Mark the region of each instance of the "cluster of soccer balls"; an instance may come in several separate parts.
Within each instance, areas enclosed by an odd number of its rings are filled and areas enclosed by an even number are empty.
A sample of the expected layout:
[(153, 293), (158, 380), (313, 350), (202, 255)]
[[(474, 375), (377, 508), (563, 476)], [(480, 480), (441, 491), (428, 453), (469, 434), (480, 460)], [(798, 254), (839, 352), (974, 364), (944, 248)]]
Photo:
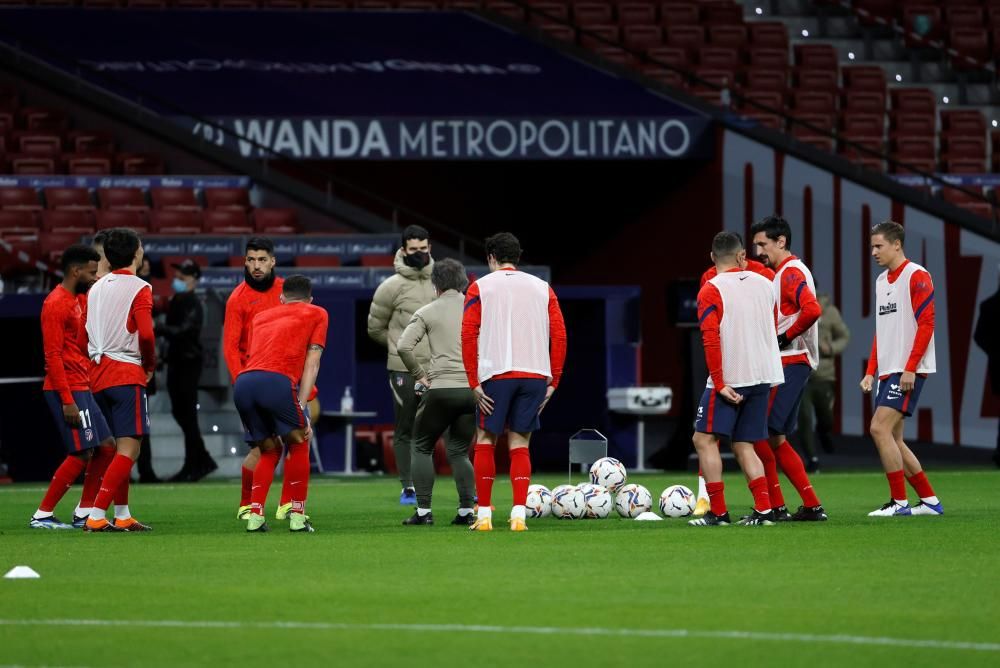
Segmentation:
[[(605, 457), (594, 463), (590, 470), (590, 482), (577, 485), (560, 485), (551, 490), (542, 485), (530, 485), (526, 505), (528, 517), (535, 518), (551, 516), (562, 519), (603, 519), (610, 515), (612, 508), (622, 517), (634, 519), (645, 513), (651, 512), (653, 500), (648, 488), (638, 484), (626, 484), (627, 472), (623, 464), (615, 458)], [(697, 501), (692, 491), (683, 485), (672, 485), (662, 492), (659, 499), (659, 511), (666, 517), (677, 518), (692, 515)]]

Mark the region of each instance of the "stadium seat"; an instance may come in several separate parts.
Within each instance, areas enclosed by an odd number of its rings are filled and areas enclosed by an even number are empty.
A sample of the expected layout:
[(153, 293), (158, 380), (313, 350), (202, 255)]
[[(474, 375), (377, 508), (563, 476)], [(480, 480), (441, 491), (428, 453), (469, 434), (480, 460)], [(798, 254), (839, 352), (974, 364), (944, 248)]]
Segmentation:
[(752, 22), (747, 24), (749, 29), (749, 40), (751, 45), (755, 47), (762, 47), (783, 49), (787, 49), (788, 45), (788, 36), (786, 27), (783, 23), (775, 22)]
[(755, 89), (744, 91), (741, 96), (740, 107), (743, 111), (751, 112), (779, 113), (785, 108), (785, 97), (784, 93), (777, 91), (759, 90)]
[(826, 91), (836, 94), (839, 90), (837, 73), (835, 71), (816, 69), (796, 69), (793, 75), (793, 85), (800, 90), (809, 90)]
[(77, 153), (88, 153), (113, 154), (116, 149), (116, 145), (113, 135), (107, 132), (101, 131), (74, 130), (67, 133), (66, 138), (67, 148)]
[(61, 164), (57, 158), (33, 155), (28, 155), (17, 153), (13, 153), (6, 156), (6, 162), (8, 166), (9, 173), (19, 175), (46, 175), (57, 174), (61, 172)]
[(986, 156), (986, 139), (984, 135), (976, 136), (966, 136), (958, 135), (950, 136), (946, 135), (941, 138), (941, 151), (943, 160), (952, 160), (964, 158), (970, 158), (984, 160)]
[(61, 133), (69, 129), (68, 115), (64, 111), (50, 108), (32, 107), (22, 107), (18, 113), (22, 126), (30, 131), (45, 132), (55, 131)]
[(17, 234), (30, 234), (39, 232), (39, 226), (34, 213), (29, 211), (7, 210), (0, 210), (0, 233)]
[(937, 172), (936, 160), (932, 158), (907, 158), (903, 164), (895, 163), (890, 163), (890, 172), (898, 174), (915, 174), (919, 173), (932, 174)]
[(835, 97), (831, 92), (817, 91), (801, 91), (797, 90), (792, 92), (793, 102), (793, 107), (800, 112), (806, 112), (829, 113), (836, 109)]
[(704, 67), (723, 68), (734, 70), (739, 69), (741, 65), (739, 51), (734, 47), (704, 46), (698, 50), (698, 60), (700, 65)]
[(737, 75), (735, 69), (716, 68), (707, 68), (699, 67), (694, 70), (694, 74), (699, 81), (694, 81), (694, 86), (704, 88), (706, 84), (708, 89), (715, 91), (723, 88), (730, 89), (735, 89), (737, 82)]
[(574, 4), (572, 8), (573, 19), (576, 24), (582, 27), (593, 25), (604, 25), (612, 23), (613, 19), (613, 9), (612, 5), (601, 2), (584, 2)]
[(656, 22), (656, 7), (652, 4), (640, 2), (621, 2), (617, 7), (618, 22), (623, 26), (634, 25), (654, 25)]
[(247, 214), (244, 210), (236, 209), (207, 209), (203, 215), (204, 230), (210, 234), (224, 228), (245, 228), (249, 233), (253, 233), (253, 229), (249, 224)]
[(594, 48), (593, 50), (596, 54), (609, 61), (624, 66), (632, 67), (635, 63), (635, 58), (631, 53), (620, 47), (606, 46)]
[(109, 156), (104, 156), (93, 154), (70, 154), (63, 157), (67, 168), (67, 173), (73, 175), (107, 175), (111, 174), (112, 168), (112, 158)]
[(839, 58), (835, 48), (828, 44), (796, 44), (793, 48), (796, 66), (801, 69), (819, 69), (833, 72), (835, 74), (839, 72)]
[(841, 128), (844, 132), (857, 135), (879, 136), (883, 135), (885, 130), (884, 123), (884, 115), (876, 114), (859, 113), (852, 111), (841, 113)]
[[(531, 11), (529, 15), (529, 22), (533, 25), (539, 25), (554, 21), (561, 21), (566, 22), (569, 18), (569, 8), (566, 3), (558, 2), (540, 2), (531, 4)], [(406, 9), (401, 2), (400, 9)], [(433, 4), (428, 3), (431, 8), (435, 8)]]
[(203, 224), (201, 212), (188, 210), (153, 210), (149, 216), (151, 232), (157, 234), (200, 234), (203, 230)]
[(701, 18), (703, 23), (707, 25), (732, 24), (739, 25), (743, 23), (743, 6), (740, 4), (719, 2), (719, 3), (701, 4)]
[(756, 68), (748, 68), (745, 72), (745, 78), (746, 88), (750, 90), (772, 91), (776, 91), (784, 93), (788, 87), (788, 78), (785, 70), (775, 70)]
[(59, 228), (88, 228), (91, 230), (95, 229), (95, 217), (93, 211), (81, 210), (47, 210), (42, 213), (42, 230), (45, 232), (51, 232)]
[(160, 175), (166, 172), (163, 160), (158, 156), (146, 154), (124, 153), (115, 155), (116, 170), (122, 174), (127, 175)]
[(27, 130), (25, 131), (15, 131), (11, 135), (13, 150), (27, 155), (56, 156), (62, 152), (62, 135), (47, 132)]
[(984, 16), (982, 8), (977, 5), (968, 5), (950, 6), (946, 5), (944, 8), (945, 22), (950, 28), (961, 27), (980, 27), (984, 25)]
[(671, 46), (679, 47), (687, 49), (690, 54), (694, 54), (704, 43), (704, 31), (701, 26), (691, 25), (673, 25), (666, 28), (666, 42)]
[(711, 25), (708, 29), (708, 39), (709, 43), (715, 46), (725, 46), (739, 49), (744, 47), (748, 41), (748, 32), (746, 27), (742, 25)]
[(557, 23), (544, 23), (538, 26), (538, 27), (549, 36), (558, 40), (572, 43), (576, 41), (576, 30), (570, 26)]
[(390, 267), (394, 266), (394, 256), (387, 254), (365, 254), (360, 257), (360, 265), (363, 267)]
[(986, 122), (982, 112), (975, 110), (942, 110), (940, 115), (942, 131), (946, 135), (976, 136), (981, 137), (986, 134)]
[(880, 92), (885, 92), (886, 88), (886, 83), (885, 72), (881, 67), (873, 66), (845, 66), (842, 70), (844, 85), (844, 89), (857, 90), (864, 90)]
[(965, 27), (951, 28), (949, 32), (949, 45), (959, 53), (951, 58), (952, 67), (961, 70), (970, 70), (981, 69), (982, 65), (990, 60), (991, 52), (989, 42), (989, 34), (984, 27)]
[(38, 252), (41, 260), (54, 266), (58, 266), (63, 253), (68, 246), (80, 243), (82, 235), (73, 230), (67, 230), (58, 232), (50, 233), (40, 236), (38, 242)]
[(300, 267), (338, 267), (342, 265), (340, 257), (333, 255), (310, 255), (300, 255), (295, 258), (295, 266)]
[(784, 120), (782, 116), (765, 112), (752, 110), (745, 110), (740, 113), (745, 118), (752, 119), (762, 126), (780, 131), (784, 129)]
[(154, 209), (159, 210), (188, 210), (192, 211), (196, 210), (200, 211), (202, 207), (198, 201), (193, 189), (189, 188), (173, 187), (158, 187), (149, 189)]
[(933, 159), (935, 155), (934, 137), (916, 136), (900, 136), (895, 138), (893, 144), (895, 149), (894, 152), (898, 160), (905, 162), (910, 158), (925, 159)]
[(890, 129), (892, 136), (934, 136), (936, 128), (936, 122), (933, 115), (924, 113), (902, 113), (892, 118)]
[(626, 48), (642, 52), (660, 46), (663, 41), (663, 36), (660, 27), (656, 26), (630, 25), (626, 25), (623, 29), (623, 41)]
[(818, 134), (824, 129), (828, 130), (836, 126), (836, 116), (831, 113), (816, 112), (814, 113), (791, 110), (791, 118), (789, 122), (789, 129), (792, 130), (797, 127), (810, 127), (812, 132)]
[(643, 67), (642, 71), (643, 75), (662, 84), (678, 88), (683, 88), (687, 85), (684, 76), (676, 71), (663, 68), (653, 65), (648, 65)]
[(936, 99), (932, 90), (924, 88), (894, 88), (889, 91), (893, 113), (912, 112), (936, 114)]
[(242, 211), (249, 211), (252, 207), (249, 198), (249, 193), (247, 189), (243, 188), (205, 188), (204, 195), (207, 209), (234, 209)]
[(925, 46), (929, 40), (941, 40), (943, 24), (941, 9), (930, 0), (925, 2), (919, 2), (903, 7), (902, 12), (902, 21), (904, 44), (910, 48)]
[(885, 115), (886, 106), (885, 95), (881, 92), (862, 90), (863, 91), (849, 90), (843, 95), (843, 108), (854, 112), (877, 113)]
[(27, 209), (40, 211), (42, 207), (38, 194), (34, 188), (25, 186), (5, 186), (0, 189), (0, 209), (9, 209), (13, 208), (22, 209)]
[(101, 208), (106, 210), (117, 209), (145, 210), (149, 208), (144, 194), (142, 190), (138, 188), (118, 187), (98, 188), (98, 200)]
[(981, 174), (986, 172), (985, 165), (985, 159), (965, 158), (961, 158), (942, 160), (942, 172), (949, 174)]
[(661, 46), (649, 50), (647, 54), (653, 61), (681, 69), (688, 69), (691, 63), (687, 49), (670, 46)]
[(109, 229), (115, 227), (122, 227), (132, 229), (139, 233), (144, 233), (148, 231), (149, 227), (148, 220), (146, 212), (138, 209), (109, 209), (96, 211), (96, 230)]
[(253, 225), (256, 231), (264, 233), (278, 233), (273, 230), (278, 229), (290, 228), (292, 231), (287, 233), (296, 233), (299, 229), (297, 213), (294, 209), (262, 208), (254, 209), (252, 216)]
[(696, 26), (700, 25), (700, 18), (697, 5), (690, 3), (667, 2), (660, 5), (660, 16), (661, 24), (666, 27), (686, 25), (692, 26)]
[(66, 208), (91, 210), (95, 208), (87, 188), (59, 187), (43, 188), (44, 197), (47, 209), (64, 209)]
[(775, 70), (788, 68), (788, 53), (786, 48), (763, 47), (751, 46), (747, 51), (749, 66), (764, 69), (771, 69)]
[(35, 258), (39, 256), (39, 237), (23, 235), (9, 236), (4, 235), (4, 241), (10, 244), (12, 248), (10, 253), (0, 252), (0, 274), (5, 274), (9, 272), (38, 271), (32, 260), (26, 262), (19, 257), (22, 252), (29, 258)]

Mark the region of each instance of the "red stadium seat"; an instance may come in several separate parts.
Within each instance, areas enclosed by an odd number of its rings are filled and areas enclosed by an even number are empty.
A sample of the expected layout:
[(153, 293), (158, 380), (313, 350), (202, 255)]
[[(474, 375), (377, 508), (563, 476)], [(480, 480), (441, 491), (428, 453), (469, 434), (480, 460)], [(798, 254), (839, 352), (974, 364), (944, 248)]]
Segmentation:
[(252, 208), (249, 198), (249, 193), (247, 189), (243, 188), (205, 188), (204, 193), (207, 209), (236, 209), (242, 211), (247, 211)]
[(656, 22), (656, 7), (652, 4), (637, 2), (624, 2), (617, 5), (618, 22), (623, 26), (632, 25), (654, 25)]
[(741, 4), (721, 3), (703, 4), (701, 7), (702, 20), (706, 25), (733, 24), (739, 25), (743, 23), (743, 7)]
[(146, 212), (136, 209), (109, 209), (96, 211), (96, 230), (108, 229), (118, 227), (130, 228), (138, 232), (145, 233), (149, 228), (148, 220)]
[(70, 154), (64, 157), (68, 173), (74, 175), (106, 175), (111, 174), (112, 168), (112, 159), (110, 155), (103, 156), (94, 154)]
[(747, 28), (742, 25), (710, 25), (708, 31), (709, 43), (715, 46), (725, 46), (737, 48), (742, 48), (748, 43), (748, 35)]
[(796, 44), (793, 48), (796, 66), (802, 69), (821, 69), (837, 73), (839, 69), (839, 58), (836, 49), (830, 44)]
[(341, 266), (341, 261), (340, 257), (333, 255), (300, 255), (295, 258), (295, 266), (300, 267), (337, 267)]
[(880, 92), (885, 92), (886, 88), (886, 80), (884, 71), (881, 67), (873, 66), (845, 66), (842, 70), (845, 89), (856, 90), (866, 90)]
[(646, 53), (651, 59), (657, 63), (668, 65), (681, 69), (688, 69), (691, 63), (688, 52), (685, 48), (666, 46), (661, 46), (650, 50)]
[(785, 92), (788, 87), (788, 78), (785, 70), (774, 70), (755, 68), (746, 69), (745, 75), (746, 87), (752, 90), (763, 90)]
[(637, 51), (644, 52), (648, 49), (658, 47), (663, 43), (663, 37), (662, 32), (659, 26), (626, 25), (623, 29), (623, 40), (626, 47)]
[(86, 153), (113, 154), (116, 148), (114, 137), (110, 133), (102, 131), (95, 131), (75, 130), (67, 133), (67, 148), (77, 153)]
[(360, 265), (364, 267), (392, 267), (394, 264), (394, 256), (385, 254), (367, 254), (360, 257)]
[(959, 52), (959, 56), (953, 56), (951, 60), (953, 68), (964, 70), (971, 69), (980, 69), (990, 58), (992, 54), (989, 43), (989, 34), (985, 27), (967, 27), (951, 28), (949, 32), (949, 43), (951, 47)]
[(732, 47), (704, 46), (698, 50), (698, 58), (700, 66), (718, 68), (726, 68), (735, 70), (739, 68), (741, 64), (738, 50)]
[(786, 48), (762, 47), (752, 46), (747, 50), (749, 66), (764, 69), (788, 69), (788, 53)]
[(42, 230), (47, 233), (60, 228), (87, 228), (93, 230), (95, 227), (95, 217), (93, 211), (79, 210), (50, 210), (42, 212)]
[(749, 112), (765, 112), (769, 113), (780, 112), (784, 109), (785, 103), (785, 97), (784, 93), (778, 91), (756, 90), (747, 90), (742, 95), (742, 100), (739, 107), (744, 111)]
[(579, 31), (578, 37), (580, 45), (586, 48), (594, 49), (616, 45), (620, 40), (620, 30), (619, 26), (610, 24), (595, 24), (587, 26), (583, 29)]
[(70, 246), (81, 242), (81, 237), (88, 232), (81, 233), (75, 230), (64, 230), (66, 231), (52, 232), (40, 236), (38, 242), (38, 251), (40, 259), (54, 266), (58, 266), (60, 260), (65, 249)]
[(209, 209), (204, 212), (203, 218), (205, 231), (210, 233), (222, 228), (246, 228), (248, 232), (252, 232), (253, 228), (249, 224), (247, 215), (245, 211), (240, 209)]
[(684, 88), (686, 84), (684, 76), (676, 71), (663, 68), (653, 65), (649, 65), (642, 68), (643, 75), (658, 82), (659, 83), (677, 88)]
[(202, 207), (198, 201), (193, 189), (189, 188), (170, 188), (159, 187), (149, 189), (154, 209), (159, 210), (181, 210), (200, 211)]
[(984, 17), (982, 8), (976, 5), (965, 5), (963, 6), (945, 6), (944, 10), (945, 18), (945, 23), (949, 28), (964, 27), (972, 27), (981, 28), (984, 24)]
[(843, 109), (859, 112), (884, 114), (886, 107), (885, 97), (884, 93), (872, 91), (858, 91), (848, 90), (843, 97)]
[(783, 129), (784, 120), (781, 116), (760, 111), (747, 111), (740, 112), (743, 117), (755, 120), (759, 125), (779, 131)]
[(893, 117), (893, 122), (891, 128), (892, 133), (896, 135), (917, 136), (934, 136), (936, 129), (936, 123), (933, 115), (925, 113), (901, 113)]
[(117, 171), (125, 175), (157, 175), (166, 173), (165, 167), (162, 158), (153, 155), (143, 154), (125, 153), (123, 154), (116, 154), (115, 159)]
[(605, 46), (599, 47), (593, 49), (596, 54), (609, 61), (624, 66), (632, 67), (635, 63), (635, 59), (632, 54), (620, 47)]
[(571, 43), (576, 41), (576, 30), (571, 26), (555, 23), (543, 23), (538, 27), (549, 36), (558, 40)]
[(896, 158), (905, 162), (908, 158), (929, 159), (933, 159), (936, 153), (934, 141), (934, 137), (912, 136), (901, 136), (895, 138), (894, 143)]
[(11, 136), (13, 150), (27, 155), (54, 156), (62, 153), (62, 139), (61, 135), (49, 132), (31, 131), (15, 131)]
[[(540, 2), (531, 4), (531, 12), (529, 15), (529, 20), (532, 25), (540, 25), (555, 21), (568, 21), (569, 15), (569, 8), (566, 3), (558, 2)], [(404, 9), (402, 2), (399, 9)], [(434, 8), (433, 3), (429, 8)]]
[(31, 187), (21, 186), (0, 187), (0, 209), (8, 209), (13, 208), (24, 209), (41, 210), (42, 206), (37, 193), (35, 189)]
[(732, 89), (735, 87), (737, 80), (736, 69), (714, 68), (706, 68), (698, 67), (694, 72), (695, 76), (702, 81), (694, 81), (695, 85), (701, 87), (706, 87), (713, 91), (716, 91), (723, 88)]
[(900, 174), (916, 174), (921, 172), (927, 174), (934, 174), (937, 170), (936, 160), (932, 158), (917, 158), (907, 157), (904, 164), (894, 163), (890, 163), (890, 172)]
[(202, 232), (203, 228), (202, 216), (200, 211), (182, 210), (153, 210), (149, 216), (151, 232), (158, 234), (197, 234)]
[(254, 210), (252, 218), (255, 229), (259, 232), (266, 233), (277, 228), (291, 228), (293, 233), (299, 230), (297, 212), (293, 209), (259, 208)]
[(35, 233), (40, 230), (35, 214), (29, 211), (5, 210), (0, 210), (0, 233), (30, 234)]
[(904, 44), (910, 48), (924, 46), (929, 40), (937, 40), (941, 39), (943, 22), (940, 8), (934, 5), (932, 1), (928, 0), (903, 7), (902, 12), (902, 21)]
[(48, 175), (60, 173), (62, 166), (57, 158), (33, 155), (17, 154), (7, 154), (6, 159), (9, 166), (9, 172), (18, 175)]
[(841, 119), (841, 128), (844, 132), (857, 135), (880, 136), (884, 135), (885, 130), (884, 121), (884, 115), (852, 112), (842, 112)]
[(941, 141), (942, 160), (953, 160), (965, 158), (984, 160), (986, 156), (986, 140), (984, 135), (978, 136), (951, 136), (945, 135)]
[(942, 132), (947, 135), (977, 136), (982, 138), (986, 133), (986, 122), (982, 112), (975, 110), (942, 110), (941, 115)]
[(71, 208), (72, 209), (95, 209), (93, 202), (87, 188), (57, 187), (50, 187), (43, 190), (46, 203), (46, 208), (51, 209)]
[(750, 44), (755, 47), (765, 47), (783, 49), (787, 49), (788, 43), (788, 36), (786, 27), (783, 23), (775, 22), (754, 22), (748, 24), (749, 32)]
[(692, 3), (667, 2), (660, 5), (660, 12), (661, 24), (666, 27), (686, 25), (695, 26), (700, 25), (700, 18), (697, 5)]
[(138, 188), (118, 187), (99, 188), (98, 193), (99, 204), (102, 209), (121, 209), (144, 210), (148, 209), (145, 196), (142, 190)]
[(572, 10), (574, 22), (578, 25), (584, 27), (592, 25), (609, 24), (613, 21), (613, 9), (612, 5), (601, 2), (583, 2), (574, 4)]
[(691, 53), (696, 52), (704, 43), (704, 31), (701, 26), (691, 25), (675, 25), (667, 27), (666, 32), (666, 40), (669, 45), (687, 49)]
[(823, 91), (801, 91), (797, 90), (793, 92), (793, 107), (797, 110), (803, 112), (831, 113), (836, 110), (836, 106), (835, 97), (832, 93)]
[(30, 131), (45, 132), (55, 131), (61, 133), (67, 130), (69, 126), (68, 116), (65, 111), (55, 109), (36, 107), (22, 107), (18, 113), (23, 127)]
[(890, 96), (893, 112), (914, 112), (936, 114), (936, 99), (934, 93), (930, 89), (918, 88), (894, 88), (890, 90)]
[(946, 160), (942, 162), (942, 172), (950, 174), (960, 174), (964, 173), (971, 174), (980, 174), (986, 172), (984, 159), (961, 158)]
[(827, 91), (836, 94), (839, 90), (837, 73), (835, 71), (815, 69), (797, 69), (793, 75), (793, 81), (795, 86), (800, 90), (810, 90)]
[(793, 131), (796, 127), (807, 128), (811, 133), (818, 134), (835, 126), (835, 115), (831, 113), (804, 113), (793, 110), (792, 119), (789, 123), (789, 129)]

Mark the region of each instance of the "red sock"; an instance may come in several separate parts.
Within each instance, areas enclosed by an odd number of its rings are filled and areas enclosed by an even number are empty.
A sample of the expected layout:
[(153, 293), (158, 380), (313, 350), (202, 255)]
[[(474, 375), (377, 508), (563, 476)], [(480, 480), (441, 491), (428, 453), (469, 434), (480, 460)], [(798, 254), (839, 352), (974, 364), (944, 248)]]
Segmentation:
[(510, 475), (513, 493), (513, 505), (525, 505), (531, 476), (531, 463), (528, 448), (511, 448), (509, 452), (510, 456)]
[[(489, 444), (475, 444), (474, 449), (474, 459), (473, 463), (478, 506), (483, 507), (491, 507), (491, 494), (496, 472), (494, 456), (494, 446)], [(511, 459), (512, 467), (514, 458), (512, 453)]]
[[(102, 480), (100, 488), (94, 503), (94, 507), (106, 511), (111, 504), (113, 499), (117, 500), (118, 492), (122, 485), (127, 482), (134, 462), (131, 458), (118, 452), (109, 465)], [(127, 486), (126, 489), (126, 504), (127, 502)]]
[(786, 440), (774, 452), (778, 462), (782, 470), (792, 483), (801, 497), (804, 507), (815, 507), (821, 505), (819, 500), (814, 491), (803, 463), (799, 455)]
[(890, 493), (893, 500), (904, 501), (907, 499), (905, 484), (905, 477), (904, 472), (902, 469), (886, 473), (890, 488)]
[(770, 445), (768, 440), (765, 439), (754, 442), (754, 450), (761, 461), (764, 467), (766, 479), (768, 483), (768, 490), (770, 501), (773, 507), (778, 508), (784, 506), (785, 502), (781, 488), (777, 468), (777, 463), (775, 458), (775, 454)]
[(103, 477), (116, 452), (115, 448), (111, 446), (101, 446), (95, 449), (86, 467), (80, 504), (80, 508), (92, 508)]
[(114, 497), (114, 505), (119, 506), (127, 506), (129, 502), (130, 476), (126, 476), (115, 492)]
[(920, 498), (927, 498), (935, 496), (933, 489), (928, 480), (924, 471), (920, 471), (920, 472), (907, 478), (910, 484), (917, 493)]
[(748, 486), (754, 498), (754, 509), (759, 512), (764, 513), (768, 512), (771, 508), (771, 502), (768, 491), (768, 482), (765, 476), (761, 476), (749, 481)]
[(307, 497), (310, 471), (309, 445), (306, 441), (298, 444), (293, 444), (288, 447), (288, 454), (285, 460), (284, 477), (285, 483), (282, 487), (288, 489), (288, 500), (283, 503), (292, 503), (292, 512), (304, 513), (304, 505)]
[(68, 455), (54, 474), (47, 491), (39, 507), (39, 511), (52, 512), (55, 507), (85, 468), (86, 464), (81, 458)]
[(724, 493), (724, 482), (705, 482), (709, 496), (711, 507), (711, 512), (717, 516), (721, 516), (727, 512), (727, 508)]
[(262, 451), (260, 459), (253, 472), (253, 478), (251, 498), (252, 513), (263, 515), (266, 499), (274, 477), (277, 466), (281, 456), (281, 451), (278, 447), (268, 451)]
[(283, 480), (279, 505), (284, 505), (292, 501), (292, 497), (290, 484), (292, 479), (289, 476), (288, 468), (291, 457), (291, 446), (284, 448), (284, 455), (280, 459), (283, 463)]
[(242, 483), (240, 507), (250, 505), (251, 501), (251, 496), (254, 472), (253, 470), (243, 466), (241, 473), (241, 479)]

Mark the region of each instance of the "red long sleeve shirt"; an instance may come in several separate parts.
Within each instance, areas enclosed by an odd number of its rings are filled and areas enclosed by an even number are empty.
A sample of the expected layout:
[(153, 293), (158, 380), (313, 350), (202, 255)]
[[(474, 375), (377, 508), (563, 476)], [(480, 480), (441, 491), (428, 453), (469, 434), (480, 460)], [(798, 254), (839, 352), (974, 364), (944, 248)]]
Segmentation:
[[(933, 283), (929, 272), (921, 270), (915, 272), (911, 275), (909, 288), (911, 299), (911, 305), (917, 321), (917, 329), (912, 348), (905, 367), (905, 371), (915, 373), (918, 365), (926, 352), (934, 332), (934, 320), (935, 316)], [(866, 374), (874, 376), (877, 371), (877, 336), (873, 336), (873, 341)], [(895, 282), (910, 261), (906, 259), (896, 270), (889, 272), (888, 279), (890, 284)], [(885, 379), (889, 375), (882, 375), (879, 379)]]
[[(482, 312), (478, 285), (474, 283), (467, 289), (462, 327), (462, 349), (463, 361), (470, 387), (474, 389), (480, 385), (478, 377), (478, 346)], [(550, 366), (552, 374), (550, 385), (554, 388), (558, 387), (563, 371), (567, 348), (567, 337), (564, 319), (556, 295), (550, 286), (548, 306), (550, 346)], [(543, 376), (522, 372), (507, 372), (493, 377), (493, 379), (526, 378), (543, 378)]]
[[(795, 267), (789, 267), (783, 272), (781, 280), (779, 309), (783, 315), (791, 315), (799, 311), (799, 316), (785, 334), (789, 340), (796, 338), (810, 328), (821, 316), (822, 309), (815, 295), (809, 287), (803, 272)], [(799, 355), (781, 357), (783, 366), (794, 364), (809, 364), (808, 356), (804, 353)], [(797, 258), (793, 255), (785, 259), (778, 267), (779, 271), (788, 262)]]
[[(94, 394), (110, 387), (126, 385), (137, 385), (146, 386), (148, 374), (156, 369), (155, 338), (152, 314), (153, 303), (151, 287), (145, 286), (133, 297), (125, 327), (129, 333), (137, 333), (139, 349), (142, 361), (142, 366), (103, 357), (100, 364), (90, 364), (90, 389)], [(85, 304), (83, 311), (81, 333), (79, 338), (81, 350), (89, 356), (88, 347), (89, 341), (86, 331), (87, 308)], [(121, 269), (112, 273), (131, 274), (129, 270)]]
[(249, 354), (249, 342), (253, 319), (260, 312), (279, 305), (284, 279), (277, 276), (271, 287), (265, 293), (252, 289), (245, 281), (237, 286), (231, 294), (226, 304), (223, 332), (223, 354), (232, 383), (246, 365)]
[(74, 403), (72, 391), (89, 391), (89, 358), (81, 350), (77, 339), (82, 325), (84, 300), (71, 293), (60, 284), (47, 297), (43, 305), (40, 318), (41, 324), (46, 373), (43, 390), (57, 391), (64, 406)]

